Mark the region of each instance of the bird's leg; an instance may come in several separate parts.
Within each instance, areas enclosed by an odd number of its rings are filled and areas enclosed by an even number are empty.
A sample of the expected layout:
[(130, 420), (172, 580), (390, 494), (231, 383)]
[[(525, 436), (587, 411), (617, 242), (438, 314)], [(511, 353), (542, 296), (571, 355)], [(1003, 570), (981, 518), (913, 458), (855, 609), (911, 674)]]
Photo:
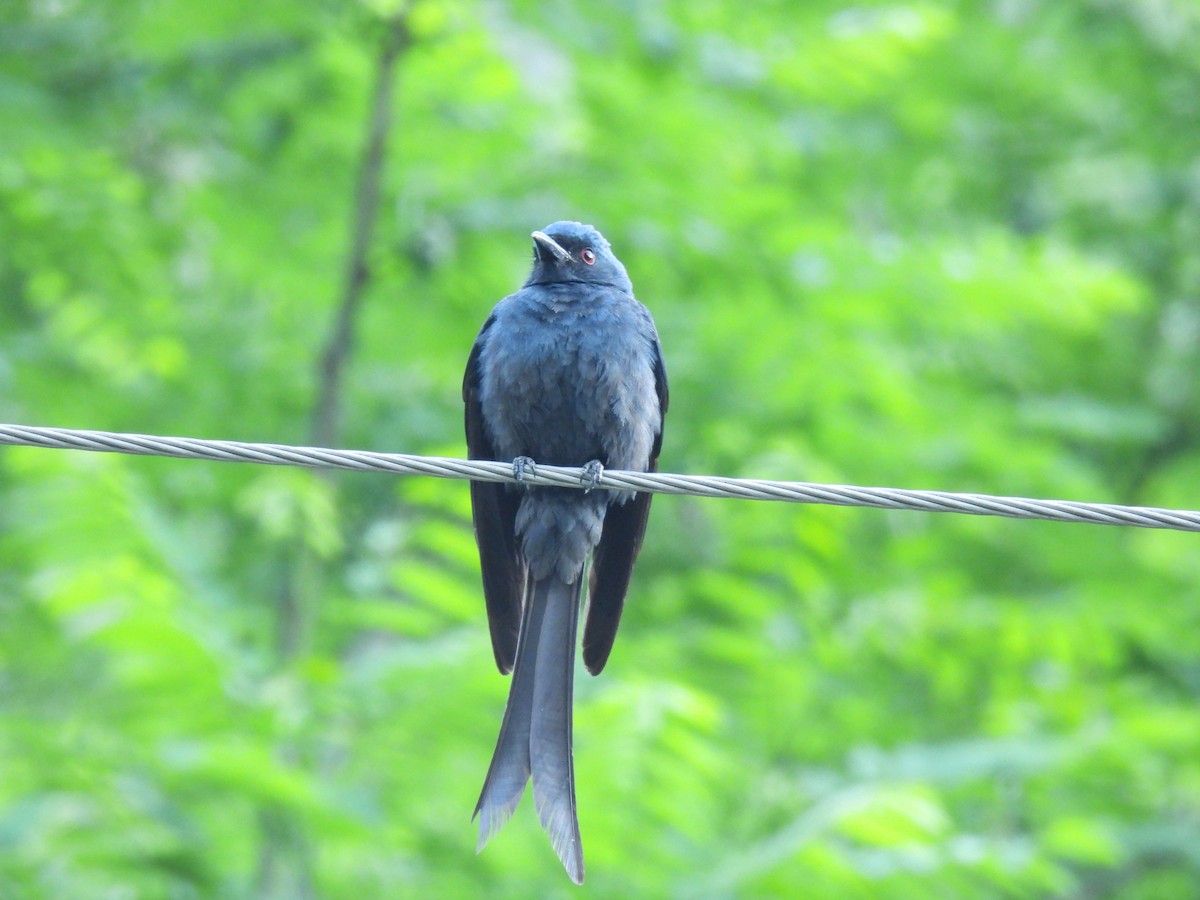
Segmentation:
[(514, 478), (518, 484), (522, 483), (526, 474), (532, 475), (536, 475), (536, 466), (534, 460), (527, 456), (519, 456), (513, 459), (512, 465)]
[(602, 477), (604, 469), (602, 463), (598, 460), (592, 460), (582, 467), (583, 471), (581, 477), (581, 482), (584, 486), (584, 492), (587, 493), (594, 489), (599, 483)]

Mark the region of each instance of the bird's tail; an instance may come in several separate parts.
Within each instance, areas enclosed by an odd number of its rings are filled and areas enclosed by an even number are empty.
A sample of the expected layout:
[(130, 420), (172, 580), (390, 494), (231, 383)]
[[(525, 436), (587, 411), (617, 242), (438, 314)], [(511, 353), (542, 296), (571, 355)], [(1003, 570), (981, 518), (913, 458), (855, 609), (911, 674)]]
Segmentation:
[(572, 703), (575, 648), (581, 577), (570, 583), (553, 576), (531, 581), (526, 594), (513, 678), (500, 734), (475, 812), (480, 820), (478, 850), (510, 819), (532, 774), (537, 815), (570, 878), (577, 884), (583, 881), (584, 869), (576, 807), (572, 751)]

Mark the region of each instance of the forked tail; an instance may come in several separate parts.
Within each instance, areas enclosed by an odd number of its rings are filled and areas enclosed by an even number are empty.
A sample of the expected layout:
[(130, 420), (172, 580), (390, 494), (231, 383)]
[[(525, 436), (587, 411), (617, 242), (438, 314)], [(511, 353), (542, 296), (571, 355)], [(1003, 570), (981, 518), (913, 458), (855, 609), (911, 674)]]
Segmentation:
[(537, 815), (570, 878), (577, 884), (584, 880), (584, 868), (576, 808), (572, 748), (572, 710), (575, 649), (581, 577), (569, 584), (554, 576), (531, 582), (527, 588), (513, 678), (498, 741), (475, 813), (480, 819), (478, 850), (510, 819), (531, 776)]

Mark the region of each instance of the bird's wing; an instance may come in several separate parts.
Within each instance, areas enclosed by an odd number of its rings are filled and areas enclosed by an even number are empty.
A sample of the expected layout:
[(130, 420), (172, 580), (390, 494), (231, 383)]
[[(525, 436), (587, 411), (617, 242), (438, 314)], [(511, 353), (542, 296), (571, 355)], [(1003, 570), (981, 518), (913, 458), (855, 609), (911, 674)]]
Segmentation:
[[(515, 538), (515, 519), (519, 497), (501, 484), (473, 481), (470, 486), (475, 537), (479, 548), (483, 583), (495, 660), (500, 671), (505, 674), (511, 671), (515, 661), (522, 609), (522, 600), (526, 573), (517, 553)], [(469, 459), (493, 460), (497, 458), (485, 425), (480, 395), (480, 353), (487, 332), (495, 318), (489, 317), (476, 340), (469, 358), (463, 384), (466, 438)]]
[[(618, 627), (634, 563), (641, 547), (648, 517), (652, 493), (638, 493), (624, 504), (610, 506), (606, 512), (601, 539), (595, 550), (590, 578), (590, 595), (583, 642), (583, 657), (586, 668), (593, 675), (599, 674), (609, 657)], [(662, 438), (663, 420), (668, 404), (668, 384), (660, 346), (655, 334), (653, 341), (655, 387), (659, 402), (660, 416), (657, 433), (648, 463), (647, 471), (656, 471)]]

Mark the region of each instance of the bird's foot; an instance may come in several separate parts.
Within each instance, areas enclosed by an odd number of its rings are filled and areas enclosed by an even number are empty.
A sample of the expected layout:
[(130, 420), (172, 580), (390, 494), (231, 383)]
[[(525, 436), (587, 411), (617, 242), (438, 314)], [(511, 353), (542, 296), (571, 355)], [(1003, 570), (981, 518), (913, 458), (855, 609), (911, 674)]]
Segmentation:
[(536, 465), (533, 459), (527, 456), (519, 456), (514, 458), (512, 463), (513, 471), (513, 476), (518, 484), (522, 483), (526, 474), (532, 475), (536, 475)]
[(602, 477), (604, 469), (602, 463), (598, 460), (592, 460), (584, 465), (582, 468), (581, 482), (584, 486), (584, 492), (587, 493), (596, 488)]

